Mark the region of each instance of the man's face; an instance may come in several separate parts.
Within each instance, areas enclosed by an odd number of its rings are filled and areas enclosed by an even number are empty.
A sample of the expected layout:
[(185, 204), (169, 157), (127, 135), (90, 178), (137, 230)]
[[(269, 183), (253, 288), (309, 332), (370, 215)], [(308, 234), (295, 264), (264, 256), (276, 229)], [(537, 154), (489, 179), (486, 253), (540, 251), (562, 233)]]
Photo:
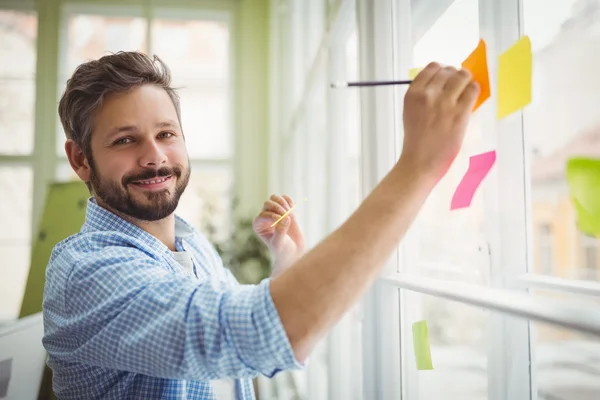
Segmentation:
[(98, 203), (138, 220), (147, 221), (155, 221), (165, 218), (174, 212), (189, 180), (190, 168), (185, 142), (173, 103), (164, 89), (151, 85), (145, 85), (125, 93), (108, 95), (94, 120), (91, 144), (92, 156), (89, 160), (90, 170), (90, 182)]

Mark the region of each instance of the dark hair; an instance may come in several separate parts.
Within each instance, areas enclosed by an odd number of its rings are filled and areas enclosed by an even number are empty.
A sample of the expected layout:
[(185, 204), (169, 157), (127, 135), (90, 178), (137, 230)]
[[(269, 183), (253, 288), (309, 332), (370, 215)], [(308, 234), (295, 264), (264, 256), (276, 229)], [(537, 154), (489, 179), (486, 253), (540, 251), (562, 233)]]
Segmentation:
[(82, 64), (78, 66), (69, 80), (59, 103), (58, 111), (66, 137), (74, 141), (81, 149), (86, 157), (91, 160), (91, 138), (93, 119), (94, 115), (102, 105), (105, 96), (112, 93), (125, 92), (145, 84), (152, 84), (163, 88), (169, 95), (175, 107), (180, 125), (181, 121), (179, 98), (174, 88), (170, 87), (171, 77), (168, 66), (156, 55), (152, 57), (140, 52), (118, 52)]

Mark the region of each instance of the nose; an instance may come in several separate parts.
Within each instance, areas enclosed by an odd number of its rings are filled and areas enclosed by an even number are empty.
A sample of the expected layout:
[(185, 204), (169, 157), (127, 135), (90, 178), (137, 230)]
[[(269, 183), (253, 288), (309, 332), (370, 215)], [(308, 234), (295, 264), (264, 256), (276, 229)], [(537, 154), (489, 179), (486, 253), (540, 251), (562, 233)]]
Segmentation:
[(167, 162), (168, 158), (158, 142), (155, 140), (147, 140), (145, 144), (141, 147), (140, 166), (147, 168), (158, 168)]

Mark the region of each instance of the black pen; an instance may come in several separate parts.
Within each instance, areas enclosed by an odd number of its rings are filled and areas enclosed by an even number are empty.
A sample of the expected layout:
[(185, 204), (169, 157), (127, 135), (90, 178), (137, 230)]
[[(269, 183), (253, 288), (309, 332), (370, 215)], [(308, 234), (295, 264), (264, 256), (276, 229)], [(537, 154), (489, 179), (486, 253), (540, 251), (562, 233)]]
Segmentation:
[(337, 82), (331, 83), (331, 88), (357, 87), (373, 86), (394, 85), (411, 84), (413, 80), (395, 80), (393, 81), (374, 81), (352, 82)]

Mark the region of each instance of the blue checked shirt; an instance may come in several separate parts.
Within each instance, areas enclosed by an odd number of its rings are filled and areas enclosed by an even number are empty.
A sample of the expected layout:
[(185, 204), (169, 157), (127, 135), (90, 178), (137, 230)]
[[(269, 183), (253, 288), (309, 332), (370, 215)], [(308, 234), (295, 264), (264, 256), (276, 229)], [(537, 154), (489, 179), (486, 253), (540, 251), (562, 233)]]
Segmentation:
[(163, 243), (141, 229), (99, 206), (90, 198), (87, 207), (86, 220), (80, 232), (57, 244), (53, 250), (47, 270), (43, 306), (45, 332), (43, 343), (49, 355), (48, 364), (53, 371), (53, 386), (57, 399), (215, 399), (210, 380), (234, 378), (237, 399), (254, 399), (251, 379), (259, 374), (271, 377), (280, 370), (303, 368), (295, 357), (271, 298), (268, 278), (257, 285), (240, 285), (223, 265), (218, 254), (205, 238), (182, 219), (176, 218), (176, 243), (178, 251), (187, 251), (193, 258), (193, 272), (187, 272)]

